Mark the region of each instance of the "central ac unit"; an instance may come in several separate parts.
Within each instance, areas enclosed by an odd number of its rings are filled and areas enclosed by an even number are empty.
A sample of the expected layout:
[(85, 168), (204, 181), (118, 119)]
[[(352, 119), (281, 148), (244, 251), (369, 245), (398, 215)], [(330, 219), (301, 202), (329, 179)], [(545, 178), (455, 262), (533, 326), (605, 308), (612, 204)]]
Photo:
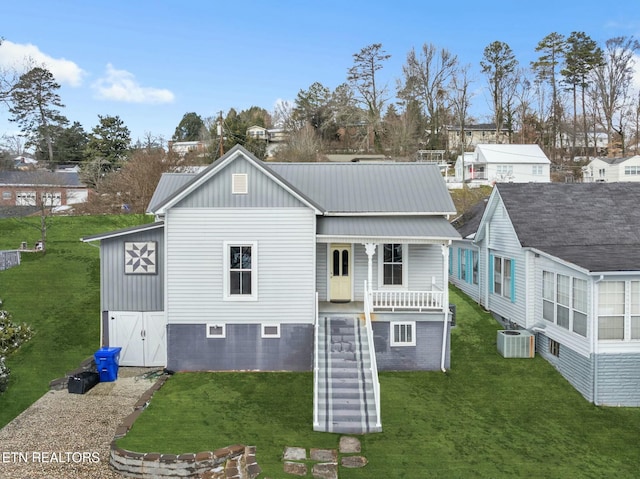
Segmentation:
[(535, 355), (535, 335), (529, 331), (523, 330), (502, 330), (497, 332), (497, 344), (498, 352), (505, 358), (533, 358)]

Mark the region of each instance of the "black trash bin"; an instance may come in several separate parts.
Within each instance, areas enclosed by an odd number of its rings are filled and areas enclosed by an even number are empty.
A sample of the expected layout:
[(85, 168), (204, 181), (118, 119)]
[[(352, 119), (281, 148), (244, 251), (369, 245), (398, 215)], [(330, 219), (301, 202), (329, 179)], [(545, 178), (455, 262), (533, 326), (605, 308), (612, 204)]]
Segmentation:
[(454, 304), (449, 304), (449, 314), (450, 318), (451, 326), (452, 327), (456, 326), (456, 305)]
[(69, 393), (80, 394), (84, 394), (96, 385), (100, 380), (99, 374), (97, 372), (89, 371), (84, 371), (77, 374), (73, 375), (68, 378), (68, 383), (67, 388)]
[(118, 375), (119, 361), (119, 357), (121, 349), (120, 347), (101, 347), (94, 355), (97, 370), (99, 374), (100, 382), (112, 382), (116, 380)]

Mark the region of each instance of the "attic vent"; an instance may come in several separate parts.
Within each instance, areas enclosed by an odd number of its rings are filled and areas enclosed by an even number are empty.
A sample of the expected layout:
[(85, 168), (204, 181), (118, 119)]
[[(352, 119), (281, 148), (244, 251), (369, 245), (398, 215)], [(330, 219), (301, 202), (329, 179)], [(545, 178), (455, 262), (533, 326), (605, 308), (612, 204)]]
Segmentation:
[(247, 194), (248, 190), (248, 176), (245, 172), (245, 174), (232, 174), (232, 194)]

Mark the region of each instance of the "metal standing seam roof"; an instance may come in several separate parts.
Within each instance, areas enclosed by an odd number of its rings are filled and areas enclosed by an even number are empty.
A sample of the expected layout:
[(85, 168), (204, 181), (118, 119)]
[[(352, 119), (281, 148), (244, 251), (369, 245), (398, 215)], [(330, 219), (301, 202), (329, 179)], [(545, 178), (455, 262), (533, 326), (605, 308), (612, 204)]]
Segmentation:
[(197, 176), (197, 173), (163, 173), (147, 208), (147, 213), (153, 213), (157, 207)]
[(500, 184), (496, 186), (521, 245), (541, 250), (591, 271), (640, 271), (640, 183), (552, 183)]
[(323, 207), (328, 214), (358, 214), (393, 213), (418, 215), (423, 214), (443, 215), (455, 213), (455, 207), (440, 173), (438, 166), (426, 163), (325, 163), (266, 163), (268, 167), (300, 191)]
[(362, 217), (340, 216), (324, 216), (318, 218), (317, 231), (318, 236), (341, 237), (405, 238), (417, 238), (435, 240), (448, 240), (459, 239), (460, 236), (444, 217), (406, 216), (384, 216), (378, 217), (372, 216)]
[(484, 159), (485, 163), (506, 164), (550, 164), (550, 160), (546, 156), (539, 146), (534, 144), (480, 144), (476, 146), (475, 152)]

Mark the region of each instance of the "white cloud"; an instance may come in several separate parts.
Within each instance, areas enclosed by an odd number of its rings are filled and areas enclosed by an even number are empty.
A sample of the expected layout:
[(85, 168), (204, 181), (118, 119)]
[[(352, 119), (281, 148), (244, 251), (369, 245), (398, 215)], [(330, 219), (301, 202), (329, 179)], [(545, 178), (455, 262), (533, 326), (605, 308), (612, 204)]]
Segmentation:
[(5, 39), (0, 46), (0, 68), (15, 69), (20, 73), (36, 66), (43, 66), (52, 73), (57, 82), (75, 87), (80, 86), (84, 77), (87, 73), (73, 62), (62, 58), (56, 59), (42, 52), (37, 46), (30, 44), (17, 44)]
[(174, 94), (169, 90), (142, 86), (138, 83), (133, 74), (125, 70), (118, 70), (111, 65), (113, 64), (107, 64), (105, 76), (95, 82), (92, 86), (97, 92), (98, 99), (112, 100), (130, 103), (148, 103), (152, 104), (165, 103), (171, 103), (174, 99)]

